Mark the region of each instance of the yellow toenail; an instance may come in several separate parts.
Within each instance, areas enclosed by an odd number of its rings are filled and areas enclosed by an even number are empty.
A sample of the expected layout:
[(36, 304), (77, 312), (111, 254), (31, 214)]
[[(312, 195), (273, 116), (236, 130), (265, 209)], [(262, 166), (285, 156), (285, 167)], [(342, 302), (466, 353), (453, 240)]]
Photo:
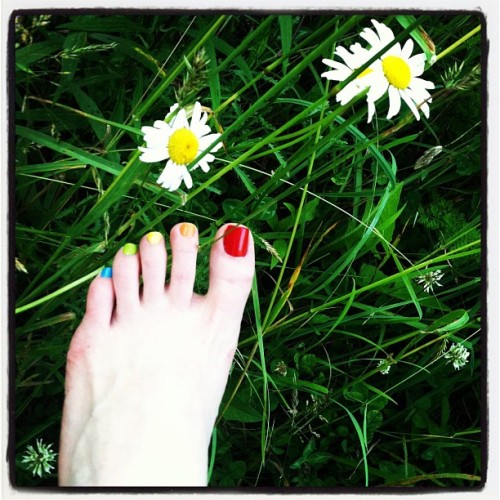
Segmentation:
[(131, 243), (128, 243), (124, 245), (123, 249), (123, 253), (126, 255), (133, 255), (137, 253), (137, 247), (135, 244)]
[(162, 240), (162, 234), (158, 232), (149, 232), (146, 237), (149, 243), (153, 244), (154, 245), (160, 243)]
[(187, 237), (191, 237), (195, 235), (196, 233), (196, 227), (194, 224), (188, 223), (183, 223), (180, 227), (180, 232), (182, 236)]

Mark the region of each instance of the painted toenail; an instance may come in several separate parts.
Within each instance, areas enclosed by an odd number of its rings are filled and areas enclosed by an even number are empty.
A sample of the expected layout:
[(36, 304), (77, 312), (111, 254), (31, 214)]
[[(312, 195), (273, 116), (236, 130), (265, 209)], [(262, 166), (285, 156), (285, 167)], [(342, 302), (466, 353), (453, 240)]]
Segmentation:
[(191, 237), (195, 235), (196, 233), (196, 227), (194, 224), (188, 223), (183, 223), (180, 227), (180, 232), (182, 236), (187, 237)]
[(104, 267), (101, 272), (100, 275), (100, 277), (107, 278), (111, 278), (112, 276), (112, 268), (110, 267)]
[(124, 245), (123, 249), (123, 253), (126, 255), (135, 255), (137, 252), (137, 246), (134, 244), (132, 243), (128, 243)]
[(146, 237), (149, 243), (155, 245), (161, 242), (163, 238), (161, 233), (157, 232), (149, 232)]
[(226, 253), (234, 257), (242, 257), (246, 256), (248, 248), (249, 238), (249, 231), (246, 227), (240, 226), (236, 227), (236, 226), (231, 225), (226, 228), (224, 235), (224, 248)]

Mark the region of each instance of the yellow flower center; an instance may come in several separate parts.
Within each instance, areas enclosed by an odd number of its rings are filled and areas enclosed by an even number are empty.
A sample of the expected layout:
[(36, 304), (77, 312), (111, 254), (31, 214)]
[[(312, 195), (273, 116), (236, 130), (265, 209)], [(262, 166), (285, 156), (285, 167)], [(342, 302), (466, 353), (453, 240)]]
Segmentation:
[(399, 57), (390, 55), (384, 58), (382, 62), (383, 71), (390, 84), (399, 89), (406, 89), (411, 81), (411, 69), (406, 61)]
[(199, 144), (196, 136), (190, 129), (182, 128), (175, 131), (170, 138), (167, 146), (170, 158), (175, 163), (179, 165), (187, 165), (196, 157)]
[(360, 73), (357, 77), (357, 79), (360, 79), (366, 76), (372, 72), (374, 71), (370, 68), (366, 68), (365, 70)]

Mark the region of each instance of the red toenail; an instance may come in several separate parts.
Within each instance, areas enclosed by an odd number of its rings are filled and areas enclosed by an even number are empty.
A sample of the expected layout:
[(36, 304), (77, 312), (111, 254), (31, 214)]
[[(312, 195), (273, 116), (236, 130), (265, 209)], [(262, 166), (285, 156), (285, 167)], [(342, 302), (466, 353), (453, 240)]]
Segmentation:
[(226, 228), (224, 235), (224, 248), (226, 253), (234, 257), (242, 257), (246, 256), (248, 248), (249, 236), (249, 231), (246, 227), (240, 226), (235, 226), (231, 225)]

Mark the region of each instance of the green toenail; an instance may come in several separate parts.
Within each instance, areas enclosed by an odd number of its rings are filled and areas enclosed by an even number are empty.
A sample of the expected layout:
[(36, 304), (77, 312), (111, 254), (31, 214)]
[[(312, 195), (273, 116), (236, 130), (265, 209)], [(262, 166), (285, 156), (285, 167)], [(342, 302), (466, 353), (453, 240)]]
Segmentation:
[(123, 249), (123, 253), (126, 255), (135, 255), (137, 252), (137, 246), (134, 244), (132, 243), (128, 243), (124, 245)]

